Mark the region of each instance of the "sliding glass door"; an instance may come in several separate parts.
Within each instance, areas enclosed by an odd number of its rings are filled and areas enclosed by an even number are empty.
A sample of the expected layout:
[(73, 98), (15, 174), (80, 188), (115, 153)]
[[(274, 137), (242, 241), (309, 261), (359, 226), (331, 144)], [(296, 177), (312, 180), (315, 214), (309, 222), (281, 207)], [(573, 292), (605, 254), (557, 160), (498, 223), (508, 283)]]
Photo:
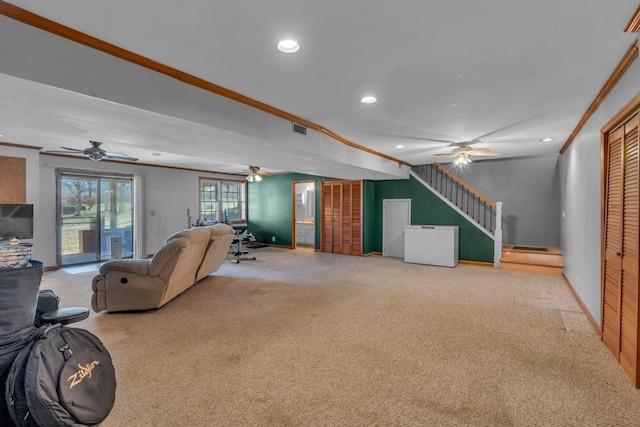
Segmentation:
[(91, 175), (68, 172), (58, 172), (58, 242), (60, 265), (69, 265), (123, 258), (131, 258), (133, 254), (133, 205), (132, 176)]

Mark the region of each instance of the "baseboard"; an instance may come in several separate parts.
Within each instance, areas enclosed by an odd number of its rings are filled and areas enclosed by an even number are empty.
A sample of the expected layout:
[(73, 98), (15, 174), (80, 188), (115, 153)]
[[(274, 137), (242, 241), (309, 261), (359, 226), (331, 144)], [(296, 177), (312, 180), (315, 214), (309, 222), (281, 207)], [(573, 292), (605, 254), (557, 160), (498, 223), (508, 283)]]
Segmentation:
[(465, 260), (459, 260), (458, 263), (461, 264), (478, 266), (487, 267), (494, 267), (494, 264), (492, 263), (475, 261)]
[(382, 256), (382, 252), (378, 252), (374, 251), (375, 252), (371, 252), (364, 254), (363, 252), (362, 256), (366, 257), (373, 256)]
[(600, 326), (596, 321), (582, 300), (577, 293), (569, 280), (563, 272), (562, 276), (573, 295), (587, 317), (592, 326), (602, 341), (602, 331)]
[(292, 246), (279, 245), (273, 244), (268, 244), (268, 247), (282, 248), (287, 249), (294, 249), (294, 247)]

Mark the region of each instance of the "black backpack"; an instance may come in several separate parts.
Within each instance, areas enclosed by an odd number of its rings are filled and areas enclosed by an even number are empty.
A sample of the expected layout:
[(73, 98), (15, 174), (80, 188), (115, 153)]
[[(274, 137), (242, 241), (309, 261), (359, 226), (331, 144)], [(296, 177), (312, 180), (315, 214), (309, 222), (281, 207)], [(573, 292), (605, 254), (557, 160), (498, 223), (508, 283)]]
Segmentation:
[(100, 424), (109, 414), (114, 405), (116, 384), (115, 372), (110, 355), (100, 340), (87, 330), (55, 324), (42, 326), (38, 330), (38, 337), (21, 350), (9, 370), (5, 387), (5, 398), (11, 418), (17, 426), (57, 427), (62, 426), (92, 426)]

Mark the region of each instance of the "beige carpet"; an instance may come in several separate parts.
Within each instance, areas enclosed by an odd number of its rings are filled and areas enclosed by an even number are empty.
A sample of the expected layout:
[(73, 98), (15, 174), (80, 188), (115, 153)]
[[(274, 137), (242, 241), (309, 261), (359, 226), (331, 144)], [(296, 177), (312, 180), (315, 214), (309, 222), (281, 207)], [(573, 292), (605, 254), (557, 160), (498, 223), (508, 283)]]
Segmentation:
[[(492, 268), (460, 265), (455, 269), (408, 264), (394, 258), (341, 256), (302, 250), (266, 248), (252, 251), (259, 259), (238, 264), (226, 262), (219, 271), (159, 310), (134, 313), (94, 314), (76, 326), (89, 329), (101, 338), (113, 356), (118, 382), (116, 406), (102, 426), (607, 426), (640, 426), (640, 394), (596, 335), (563, 280), (558, 277), (496, 270)], [(55, 289), (64, 306), (89, 305), (91, 273), (72, 274), (58, 271), (45, 274), (41, 288)]]

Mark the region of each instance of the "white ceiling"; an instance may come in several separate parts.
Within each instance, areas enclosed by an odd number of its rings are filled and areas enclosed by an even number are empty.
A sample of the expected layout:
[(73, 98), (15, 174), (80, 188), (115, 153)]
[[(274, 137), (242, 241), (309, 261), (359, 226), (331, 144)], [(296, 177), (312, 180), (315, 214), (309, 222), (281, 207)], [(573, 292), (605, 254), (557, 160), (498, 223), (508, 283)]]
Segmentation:
[[(622, 32), (639, 4), (634, 0), (607, 2), (600, 0), (448, 0), (377, 2), (362, 0), (197, 1), (173, 2), (111, 0), (107, 2), (31, 0), (12, 0), (12, 4), (82, 32), (295, 115), (323, 127), (352, 142), (414, 165), (441, 160), (433, 155), (451, 150), (450, 143), (480, 139), (485, 143), (473, 145), (505, 153), (509, 157), (557, 153), (637, 35)], [(141, 162), (237, 173), (254, 164), (271, 171), (290, 171), (354, 179), (387, 179), (406, 175), (406, 169), (387, 159), (350, 148), (332, 138), (310, 130), (307, 138), (292, 134), (287, 121), (54, 36), (5, 17), (0, 18), (0, 141), (58, 150), (60, 146), (86, 148), (90, 139), (101, 140), (108, 151), (123, 152), (141, 158)], [(296, 38), (303, 48), (295, 55), (279, 54), (274, 45), (283, 38)], [(372, 93), (379, 102), (365, 106), (358, 99)], [(554, 137), (554, 143), (540, 143), (543, 137)]]

